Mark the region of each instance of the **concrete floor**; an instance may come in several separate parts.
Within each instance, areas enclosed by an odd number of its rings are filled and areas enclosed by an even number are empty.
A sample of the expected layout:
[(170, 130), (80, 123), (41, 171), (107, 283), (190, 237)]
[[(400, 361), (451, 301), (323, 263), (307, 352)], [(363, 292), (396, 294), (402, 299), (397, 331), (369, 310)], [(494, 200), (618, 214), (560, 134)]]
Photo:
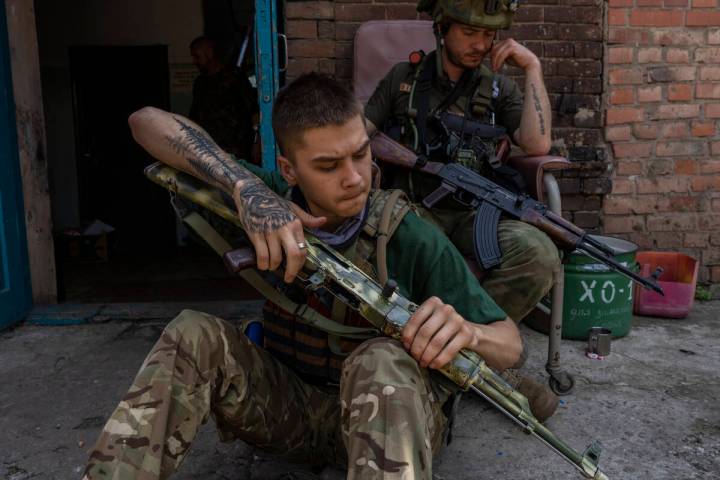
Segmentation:
[[(636, 317), (630, 336), (613, 342), (611, 355), (601, 362), (584, 357), (584, 342), (563, 341), (562, 360), (577, 381), (576, 390), (564, 398), (558, 413), (546, 423), (560, 438), (581, 452), (594, 438), (602, 442), (604, 449), (600, 464), (610, 479), (720, 479), (720, 374), (720, 302), (697, 303), (691, 315), (684, 321)], [(22, 326), (0, 334), (0, 480), (49, 479), (77, 479), (100, 428), (129, 384), (167, 320), (122, 321), (106, 315), (89, 324), (63, 327)], [(436, 461), (436, 479), (540, 479), (581, 478), (572, 468), (534, 438), (528, 436), (481, 400), (466, 396), (462, 402), (453, 441)], [(274, 479), (286, 472), (302, 469), (262, 454), (245, 444), (219, 444), (212, 424), (205, 425), (177, 479)], [(525, 337), (531, 349), (530, 372), (543, 376), (546, 336), (524, 328)], [(342, 471), (325, 470), (322, 479), (343, 479)], [(254, 309), (240, 311), (239, 316), (254, 315)]]

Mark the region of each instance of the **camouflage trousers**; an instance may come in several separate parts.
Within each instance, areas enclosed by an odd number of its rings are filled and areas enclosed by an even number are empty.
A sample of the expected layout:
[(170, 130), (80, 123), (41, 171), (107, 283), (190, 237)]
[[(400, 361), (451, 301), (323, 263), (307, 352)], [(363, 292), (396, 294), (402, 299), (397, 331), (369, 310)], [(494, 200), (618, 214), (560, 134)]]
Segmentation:
[(407, 354), (400, 343), (386, 338), (376, 338), (362, 344), (345, 360), (339, 389), (306, 384), (291, 370), (249, 339), (233, 325), (212, 315), (185, 310), (168, 325), (144, 362), (133, 384), (107, 422), (89, 457), (84, 479), (146, 480), (167, 478), (181, 465), (201, 424), (213, 416), (223, 441), (238, 439), (290, 460), (320, 465), (333, 461), (347, 466), (349, 479), (431, 479), (432, 454), (440, 448), (447, 421), (441, 407), (451, 394)]
[[(516, 322), (520, 322), (549, 291), (553, 283), (553, 276), (558, 273), (561, 267), (558, 250), (547, 235), (531, 225), (516, 220), (502, 219), (498, 226), (498, 242), (502, 255), (501, 264), (486, 273), (479, 267), (482, 286), (500, 307)], [(467, 210), (434, 209), (428, 210), (420, 207), (419, 212), (421, 216), (439, 226), (465, 258), (475, 259), (473, 239), (475, 212)]]

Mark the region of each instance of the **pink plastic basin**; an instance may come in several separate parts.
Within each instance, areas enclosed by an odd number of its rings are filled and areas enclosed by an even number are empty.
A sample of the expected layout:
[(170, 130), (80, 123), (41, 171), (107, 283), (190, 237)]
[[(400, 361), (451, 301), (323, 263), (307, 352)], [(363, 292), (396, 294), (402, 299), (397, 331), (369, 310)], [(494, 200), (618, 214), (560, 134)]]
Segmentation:
[(698, 261), (691, 257), (680, 253), (666, 252), (639, 252), (636, 259), (640, 266), (640, 272), (643, 277), (647, 276), (654, 272), (658, 266), (665, 270), (659, 278), (659, 284), (664, 291), (665, 297), (636, 285), (634, 290), (633, 311), (636, 315), (675, 318), (683, 318), (687, 316), (693, 305), (699, 265)]

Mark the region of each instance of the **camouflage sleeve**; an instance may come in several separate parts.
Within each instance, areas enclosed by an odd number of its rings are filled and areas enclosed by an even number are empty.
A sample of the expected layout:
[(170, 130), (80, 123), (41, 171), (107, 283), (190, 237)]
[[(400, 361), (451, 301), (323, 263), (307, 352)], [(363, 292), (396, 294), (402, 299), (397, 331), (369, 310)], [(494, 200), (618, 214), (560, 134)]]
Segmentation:
[(387, 261), (389, 276), (397, 281), (401, 292), (418, 304), (435, 295), (444, 302), (453, 306), (465, 319), (474, 323), (485, 324), (503, 320), (507, 316), (482, 287), (470, 270), (461, 254), (438, 228), (411, 212), (407, 214), (388, 244)]
[(510, 138), (513, 139), (514, 132), (519, 128), (521, 120), (523, 108), (523, 95), (516, 82), (502, 75), (498, 75), (499, 91), (499, 95), (495, 105), (496, 120), (497, 124), (505, 127)]

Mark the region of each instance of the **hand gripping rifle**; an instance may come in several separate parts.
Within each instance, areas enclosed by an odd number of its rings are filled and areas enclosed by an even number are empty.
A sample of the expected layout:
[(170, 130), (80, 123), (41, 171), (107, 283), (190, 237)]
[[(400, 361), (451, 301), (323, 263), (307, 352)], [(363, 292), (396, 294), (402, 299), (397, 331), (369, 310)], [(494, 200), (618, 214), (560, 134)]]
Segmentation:
[(568, 251), (578, 250), (599, 261), (644, 287), (664, 295), (662, 288), (656, 283), (661, 271), (656, 272), (649, 278), (643, 278), (614, 259), (615, 252), (580, 228), (549, 210), (547, 206), (523, 194), (514, 194), (475, 172), (457, 163), (430, 162), (378, 131), (371, 140), (371, 148), (374, 156), (384, 162), (429, 174), (441, 179), (441, 186), (422, 200), (423, 205), (429, 209), (450, 194), (460, 204), (477, 209), (474, 224), (474, 249), (476, 257), (485, 270), (500, 264), (502, 255), (497, 240), (497, 228), (500, 216), (504, 214), (534, 226), (548, 235), (559, 248)]
[[(325, 289), (357, 312), (382, 333), (399, 340), (403, 328), (418, 307), (398, 292), (396, 283), (391, 279), (382, 287), (340, 254), (310, 234), (306, 232), (307, 254), (305, 264), (294, 281), (308, 291)], [(601, 447), (596, 441), (580, 454), (562, 441), (532, 415), (527, 399), (488, 367), (480, 356), (470, 350), (463, 350), (439, 371), (462, 389), (474, 391), (523, 428), (525, 432), (536, 437), (580, 471), (586, 479), (607, 480), (607, 476), (599, 470), (598, 463)], [(216, 191), (194, 177), (158, 163), (146, 168), (145, 173), (151, 180), (170, 191), (173, 199), (178, 195), (207, 208), (224, 219), (240, 227), (236, 213), (226, 206)], [(252, 269), (257, 264), (253, 249), (248, 247), (234, 250), (196, 213), (190, 213), (182, 219), (223, 257), (229, 270), (240, 275), (267, 298), (283, 296)]]
[[(306, 232), (307, 253), (306, 260), (295, 281), (307, 291), (325, 289), (357, 312), (385, 335), (400, 340), (402, 330), (418, 306), (399, 293), (396, 282), (389, 280), (383, 287), (337, 252)], [(595, 442), (580, 454), (561, 440), (532, 415), (527, 399), (487, 366), (484, 360), (473, 351), (462, 349), (456, 357), (439, 371), (465, 391), (472, 390), (523, 428), (525, 432), (534, 436), (579, 470), (586, 479), (607, 480), (607, 476), (599, 470), (598, 463), (601, 448), (599, 442)], [(224, 255), (226, 266), (237, 274), (255, 265), (255, 259), (252, 247), (230, 251)]]

